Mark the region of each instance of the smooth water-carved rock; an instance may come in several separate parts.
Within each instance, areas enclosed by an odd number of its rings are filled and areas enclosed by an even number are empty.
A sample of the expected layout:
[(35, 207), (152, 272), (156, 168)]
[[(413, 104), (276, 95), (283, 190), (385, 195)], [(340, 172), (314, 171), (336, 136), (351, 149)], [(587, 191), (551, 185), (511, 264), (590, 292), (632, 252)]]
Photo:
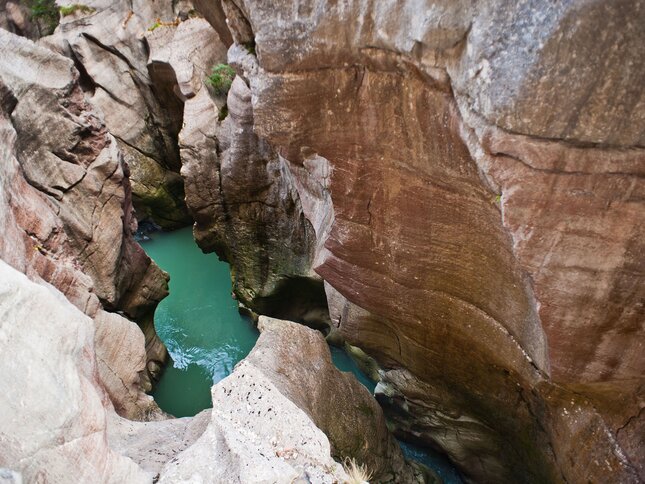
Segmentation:
[(104, 311), (99, 311), (94, 319), (96, 329), (94, 339), (97, 365), (101, 383), (108, 394), (118, 414), (132, 420), (145, 421), (160, 419), (163, 415), (151, 396), (144, 394), (141, 389), (148, 390), (147, 359), (145, 337), (140, 328), (133, 322), (117, 314)]
[[(516, 482), (609, 480), (636, 481), (644, 469), (637, 434), (642, 422), (643, 267), (638, 256), (643, 238), (642, 121), (645, 112), (638, 96), (644, 66), (637, 53), (643, 37), (636, 20), (645, 12), (636, 2), (590, 5), (572, 1), (554, 5), (497, 1), (477, 5), (467, 2), (389, 3), (267, 2), (224, 1), (233, 38), (242, 44), (253, 40), (257, 61), (244, 57), (242, 45), (232, 45), (228, 59), (250, 83), (254, 131), (287, 161), (285, 184), (291, 177), (304, 213), (314, 228), (316, 240), (308, 239), (317, 273), (325, 280), (333, 321), (341, 335), (376, 358), (384, 368), (407, 368), (413, 378), (388, 378), (390, 405), (411, 418), (398, 431), (425, 444), (444, 446), (469, 479)], [(459, 432), (460, 421), (468, 427), (468, 438), (444, 440), (439, 436)], [(582, 434), (587, 436), (576, 461), (567, 458)], [(608, 29), (603, 19), (625, 28)], [(601, 52), (588, 64), (589, 51)]]
[(107, 444), (106, 431), (109, 400), (101, 388), (94, 356), (93, 325), (91, 320), (68, 302), (59, 291), (36, 284), (0, 260), (0, 381), (4, 390), (0, 396), (2, 411), (0, 415), (0, 466), (20, 472), (27, 482), (130, 482), (149, 482), (152, 476), (141, 469), (131, 460), (122, 456)]
[[(234, 290), (244, 303), (264, 313), (276, 313), (270, 298), (292, 279), (312, 277), (310, 244), (314, 239), (310, 224), (304, 219), (296, 191), (288, 179), (288, 171), (284, 163), (270, 147), (253, 133), (253, 114), (250, 91), (242, 78), (236, 77), (226, 98), (228, 114), (217, 129), (213, 125), (218, 108), (203, 88), (186, 106), (187, 121), (181, 135), (183, 168), (182, 173), (186, 179), (187, 199), (196, 220), (195, 233), (197, 241), (204, 250), (215, 251), (233, 264)], [(297, 301), (289, 301), (292, 307), (300, 306)], [(317, 293), (322, 294), (322, 284), (320, 283)], [(287, 313), (280, 316), (298, 317)], [(304, 313), (300, 319), (308, 320)]]

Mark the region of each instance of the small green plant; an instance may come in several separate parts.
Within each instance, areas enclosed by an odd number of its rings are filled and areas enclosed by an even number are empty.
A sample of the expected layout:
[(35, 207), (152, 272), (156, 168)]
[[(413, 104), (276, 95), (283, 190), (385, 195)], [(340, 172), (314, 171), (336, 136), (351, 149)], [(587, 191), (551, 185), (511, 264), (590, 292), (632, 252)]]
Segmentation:
[(220, 122), (224, 120), (227, 117), (228, 113), (228, 108), (226, 104), (225, 103), (219, 111), (218, 115), (218, 119)]
[(151, 32), (160, 27), (176, 27), (180, 24), (180, 20), (178, 16), (175, 20), (167, 22), (163, 21), (159, 18), (157, 18), (153, 24), (147, 29), (150, 33)]
[(243, 45), (250, 54), (255, 55), (256, 55), (256, 48), (255, 41), (251, 41), (251, 42), (244, 43)]
[(72, 15), (76, 12), (80, 12), (82, 13), (89, 14), (94, 12), (97, 10), (92, 7), (82, 4), (70, 4), (72, 5), (62, 6), (59, 9), (60, 14), (63, 16), (67, 16)]
[(55, 0), (23, 0), (23, 2), (30, 10), (30, 18), (36, 25), (39, 32), (39, 36), (44, 36), (53, 33), (59, 22), (59, 15)]
[(366, 466), (357, 464), (354, 458), (346, 458), (343, 464), (343, 466), (349, 478), (348, 483), (351, 484), (360, 484), (369, 483), (369, 480), (372, 479), (372, 473), (367, 470)]
[(211, 75), (207, 78), (207, 82), (212, 86), (217, 94), (226, 95), (230, 88), (235, 77), (235, 72), (233, 68), (226, 64), (218, 64), (213, 67)]

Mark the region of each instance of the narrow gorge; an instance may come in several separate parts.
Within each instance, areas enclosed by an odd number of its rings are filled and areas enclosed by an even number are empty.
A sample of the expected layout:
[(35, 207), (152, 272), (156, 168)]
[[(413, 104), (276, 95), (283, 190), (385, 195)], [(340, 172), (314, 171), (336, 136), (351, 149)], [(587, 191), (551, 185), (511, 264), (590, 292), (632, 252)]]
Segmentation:
[(645, 7), (643, 1), (449, 0), (135, 0), (0, 0), (0, 483), (604, 483), (642, 483), (645, 479)]

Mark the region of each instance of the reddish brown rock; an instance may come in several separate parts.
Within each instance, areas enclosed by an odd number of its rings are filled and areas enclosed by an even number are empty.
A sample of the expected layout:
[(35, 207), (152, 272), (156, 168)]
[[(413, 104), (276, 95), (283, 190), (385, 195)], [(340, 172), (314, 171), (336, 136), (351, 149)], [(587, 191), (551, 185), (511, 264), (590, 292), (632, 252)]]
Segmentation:
[[(236, 41), (254, 40), (258, 63), (241, 58), (241, 46), (230, 47), (229, 60), (250, 83), (254, 131), (286, 160), (305, 215), (314, 229), (314, 269), (325, 280), (334, 322), (343, 336), (393, 370), (405, 369), (411, 377), (383, 378), (383, 402), (402, 413), (400, 431), (424, 443), (442, 446), (471, 479), (496, 482), (597, 481), (636, 482), (643, 472), (642, 445), (636, 433), (642, 427), (643, 347), (643, 196), (642, 103), (638, 93), (644, 68), (635, 46), (642, 42), (642, 30), (635, 27), (644, 10), (632, 2), (592, 6), (571, 2), (554, 5), (498, 1), (484, 5), (456, 2), (339, 3), (224, 1)], [(606, 28), (601, 18), (616, 26), (595, 43), (593, 33)], [(590, 49), (603, 51), (588, 63)], [(575, 462), (569, 458), (576, 447), (581, 455)], [(584, 63), (576, 71), (561, 68)]]

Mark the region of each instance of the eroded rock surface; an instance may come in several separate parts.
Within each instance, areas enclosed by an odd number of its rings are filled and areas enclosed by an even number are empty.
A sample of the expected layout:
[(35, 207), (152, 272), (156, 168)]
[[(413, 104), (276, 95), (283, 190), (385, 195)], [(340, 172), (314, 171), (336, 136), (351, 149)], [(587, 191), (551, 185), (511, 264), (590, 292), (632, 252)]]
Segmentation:
[(152, 475), (142, 470), (131, 460), (121, 455), (107, 444), (106, 431), (110, 403), (106, 394), (102, 391), (94, 355), (93, 322), (65, 299), (56, 289), (43, 287), (32, 282), (4, 262), (0, 260), (0, 364), (2, 368), (0, 381), (5, 389), (0, 396), (2, 411), (0, 418), (0, 467), (5, 467), (21, 473), (26, 482), (69, 482), (136, 483), (150, 482)]
[[(132, 238), (136, 223), (132, 213), (130, 188), (126, 176), (127, 171), (114, 138), (108, 133), (97, 111), (88, 103), (79, 86), (79, 75), (70, 60), (39, 46), (28, 40), (0, 30), (0, 52), (4, 59), (0, 66), (0, 89), (2, 93), (2, 112), (0, 118), (2, 161), (2, 174), (0, 178), (0, 214), (3, 230), (0, 240), (0, 258), (35, 280), (48, 282), (60, 290), (72, 303), (86, 314), (101, 321), (111, 318), (115, 324), (108, 331), (111, 335), (98, 341), (108, 354), (111, 336), (134, 345), (131, 352), (140, 352), (121, 376), (128, 382), (125, 386), (136, 393), (149, 386), (148, 375), (143, 371), (139, 383), (136, 375), (143, 370), (138, 366), (139, 357), (160, 363), (166, 360), (166, 351), (151, 325), (154, 307), (167, 292), (166, 277)], [(147, 356), (139, 345), (138, 330), (118, 315), (105, 315), (104, 310), (119, 311), (145, 326)], [(114, 382), (120, 399), (137, 401), (139, 397), (125, 396)]]
[(225, 482), (248, 483), (273, 482), (278, 483), (303, 482), (332, 483), (347, 480), (343, 468), (330, 457), (330, 442), (325, 435), (300, 408), (286, 398), (274, 384), (256, 367), (243, 360), (236, 368), (232, 374), (212, 388), (213, 406), (210, 423), (200, 438), (190, 447), (166, 464), (162, 470), (159, 482), (168, 483), (192, 481), (201, 482)]
[[(201, 89), (185, 105), (185, 124), (180, 136), (182, 172), (186, 182), (186, 201), (195, 219), (195, 238), (203, 250), (216, 252), (234, 266), (234, 288), (241, 301), (261, 313), (270, 314), (324, 326), (329, 318), (318, 309), (326, 306), (322, 282), (311, 270), (314, 236), (310, 223), (304, 218), (297, 193), (284, 160), (277, 155), (264, 140), (257, 137), (253, 130), (253, 110), (251, 104), (251, 92), (242, 78), (235, 78), (226, 99)], [(241, 56), (252, 59), (246, 49), (242, 47)], [(300, 293), (290, 288), (292, 283), (301, 288)], [(222, 121), (222, 109), (228, 113)]]
[(164, 71), (154, 64), (148, 64), (148, 48), (145, 35), (156, 30), (174, 30), (176, 15), (170, 2), (141, 2), (135, 7), (127, 2), (88, 1), (84, 3), (91, 11), (77, 10), (72, 15), (63, 16), (55, 35), (48, 37), (45, 42), (52, 48), (73, 59), (82, 75), (81, 84), (89, 100), (102, 112), (104, 123), (115, 138), (129, 166), (134, 205), (139, 219), (151, 218), (163, 228), (175, 228), (189, 224), (190, 220), (184, 201), (183, 182), (179, 174), (180, 164), (177, 137), (182, 123), (183, 101), (180, 95), (166, 89), (168, 84)]
[[(334, 323), (345, 338), (374, 356), (384, 368), (405, 369), (410, 376), (383, 377), (383, 400), (411, 419), (398, 430), (409, 437), (444, 448), (472, 480), (516, 482), (610, 480), (635, 483), (644, 471), (638, 433), (643, 417), (643, 262), (643, 153), (642, 59), (636, 46), (642, 44), (644, 10), (640, 2), (589, 5), (573, 1), (550, 5), (539, 2), (342, 2), (267, 2), (223, 1), (234, 41), (228, 59), (249, 84), (253, 132), (281, 155), (283, 184), (296, 188), (300, 206), (316, 237), (307, 236), (313, 268), (324, 280)], [(240, 79), (229, 97), (230, 105), (245, 87)], [(291, 228), (301, 227), (299, 212), (291, 215)], [(576, 461), (568, 457), (577, 444), (580, 452)], [(256, 55), (246, 52), (251, 42)]]
[[(282, 332), (281, 347), (265, 343), (255, 356), (255, 363), (243, 360), (230, 376), (212, 388), (214, 408), (191, 418), (138, 422), (119, 417), (110, 403), (111, 383), (104, 375), (106, 360), (122, 368), (133, 356), (126, 351), (112, 355), (96, 347), (102, 338), (95, 336), (95, 323), (75, 307), (55, 288), (37, 284), (0, 260), (0, 382), (4, 388), (21, 390), (1, 393), (0, 401), (3, 411), (0, 417), (0, 478), (8, 482), (20, 475), (28, 482), (65, 482), (134, 483), (199, 481), (254, 483), (265, 482), (288, 483), (300, 478), (315, 483), (346, 482), (348, 478), (342, 466), (332, 458), (332, 444), (307, 413), (297, 406), (305, 400), (291, 401), (285, 384), (255, 364), (279, 360), (289, 350), (287, 336), (301, 342), (311, 339), (312, 330), (289, 322), (267, 322), (264, 333)], [(345, 428), (356, 424), (360, 406), (354, 405), (344, 410)], [(321, 335), (315, 337), (327, 366), (331, 366), (329, 352)], [(354, 392), (361, 389), (376, 410), (380, 411), (367, 392), (354, 380)], [(312, 376), (306, 369), (291, 384)], [(347, 380), (349, 375), (340, 376), (337, 371), (327, 379)], [(312, 361), (320, 361), (320, 351)], [(381, 413), (379, 422), (385, 431)]]
[(260, 338), (245, 361), (256, 367), (271, 380), (281, 393), (303, 410), (328, 437), (332, 447), (332, 454), (340, 461), (350, 457), (368, 468), (377, 482), (414, 482), (413, 473), (404, 460), (398, 445), (388, 431), (382, 411), (370, 393), (352, 374), (340, 372), (332, 363), (329, 348), (321, 333), (292, 322), (260, 316), (258, 326), (261, 332)]

